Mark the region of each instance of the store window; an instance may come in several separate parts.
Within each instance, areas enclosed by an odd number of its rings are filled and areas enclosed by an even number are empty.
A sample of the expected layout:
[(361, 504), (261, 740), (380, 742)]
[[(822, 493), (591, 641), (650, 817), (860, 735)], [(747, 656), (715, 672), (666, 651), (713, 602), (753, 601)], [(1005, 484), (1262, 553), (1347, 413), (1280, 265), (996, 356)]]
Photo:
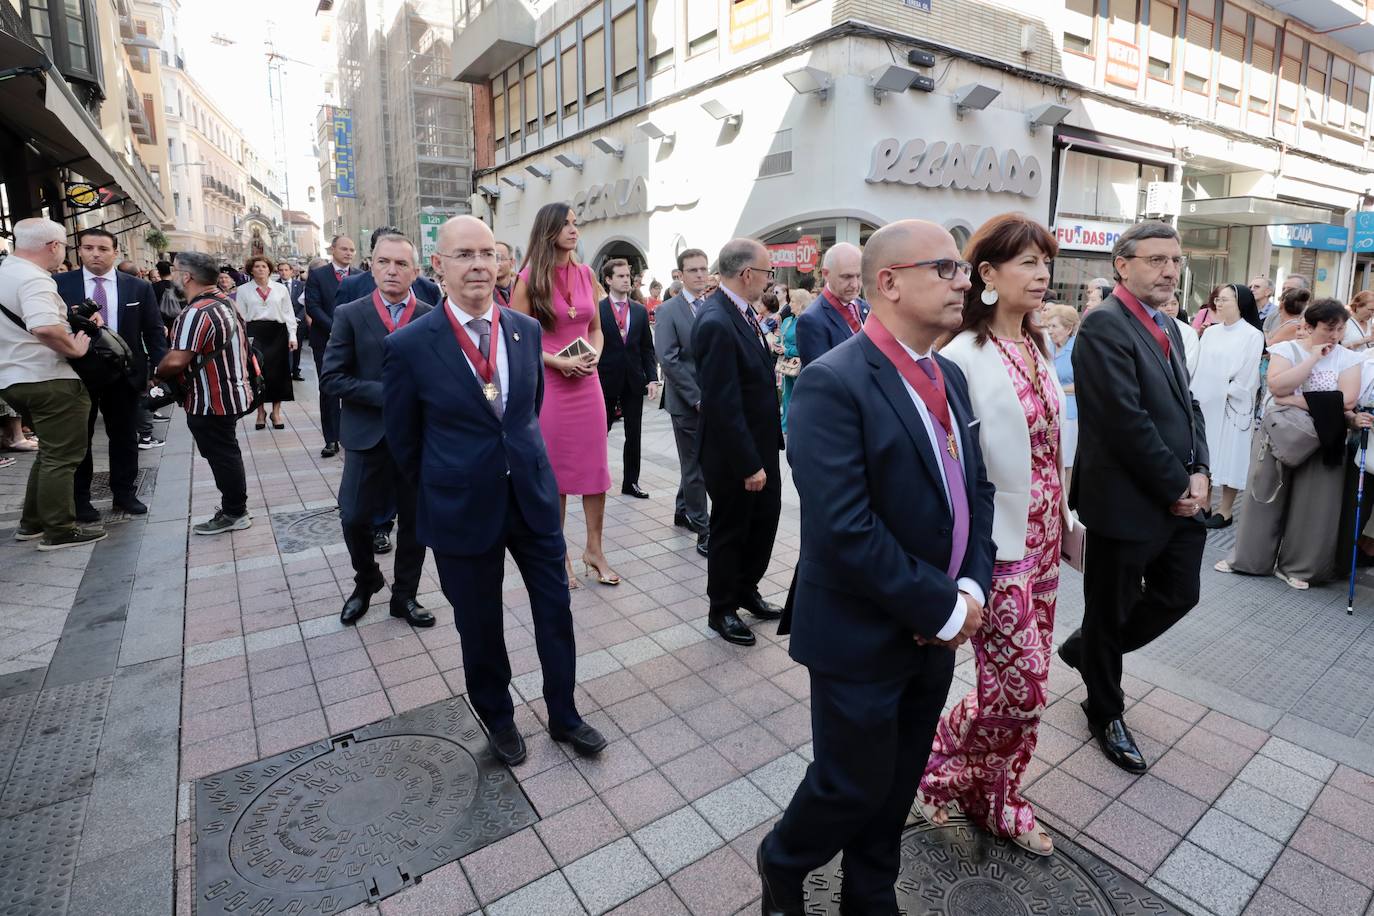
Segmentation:
[[(825, 253), (840, 240), (853, 240), (857, 234), (858, 244), (863, 245), (878, 227), (863, 221), (854, 219), (841, 219), (800, 224), (779, 230), (762, 239), (763, 243), (770, 250), (770, 260), (775, 270), (775, 282), (783, 283), (792, 288), (799, 287), (803, 274), (810, 274), (815, 280), (815, 289), (818, 293), (823, 283), (820, 271), (820, 263)], [(791, 265), (795, 263), (795, 246), (802, 238), (810, 238), (817, 243), (817, 256), (814, 270), (802, 271)]]
[(1068, 150), (1063, 154), (1059, 182), (1059, 214), (1084, 218), (1094, 218), (1133, 222), (1138, 211), (1140, 192), (1140, 163)]

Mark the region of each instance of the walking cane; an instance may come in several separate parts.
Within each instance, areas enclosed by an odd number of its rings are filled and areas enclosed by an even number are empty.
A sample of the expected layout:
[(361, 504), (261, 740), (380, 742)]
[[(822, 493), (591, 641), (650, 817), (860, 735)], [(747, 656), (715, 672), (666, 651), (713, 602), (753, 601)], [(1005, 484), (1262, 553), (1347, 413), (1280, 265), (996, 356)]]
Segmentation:
[(1367, 451), (1369, 432), (1369, 428), (1360, 428), (1360, 453), (1359, 472), (1357, 480), (1357, 496), (1355, 516), (1354, 542), (1352, 546), (1352, 555), (1347, 610), (1347, 615), (1353, 615), (1353, 610), (1355, 598), (1355, 587), (1360, 534), (1361, 530), (1360, 517), (1364, 484)]

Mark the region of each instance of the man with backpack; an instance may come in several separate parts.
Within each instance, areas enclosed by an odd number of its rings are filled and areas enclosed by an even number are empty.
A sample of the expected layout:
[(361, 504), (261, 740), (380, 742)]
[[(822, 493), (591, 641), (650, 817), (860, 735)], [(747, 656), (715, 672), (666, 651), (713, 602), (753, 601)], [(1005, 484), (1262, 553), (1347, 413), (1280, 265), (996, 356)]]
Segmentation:
[(183, 388), (187, 425), (200, 452), (210, 465), (222, 504), (211, 519), (192, 527), (196, 535), (214, 535), (250, 527), (245, 469), (236, 435), (237, 419), (255, 408), (250, 351), (244, 327), (237, 317), (232, 300), (216, 287), (220, 268), (212, 257), (199, 252), (182, 252), (176, 256), (173, 275), (181, 281), (189, 302), (173, 326), (171, 348), (154, 372), (157, 380), (177, 380)]

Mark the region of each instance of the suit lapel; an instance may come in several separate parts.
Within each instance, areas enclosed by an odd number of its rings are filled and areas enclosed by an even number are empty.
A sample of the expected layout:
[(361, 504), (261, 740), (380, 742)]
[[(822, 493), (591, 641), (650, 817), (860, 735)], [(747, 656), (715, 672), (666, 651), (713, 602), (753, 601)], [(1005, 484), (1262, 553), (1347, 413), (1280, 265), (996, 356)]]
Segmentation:
[[(501, 422), (486, 401), (475, 373), (469, 365), (465, 355), (454, 337), (451, 325), (446, 315), (440, 315), (431, 320), (432, 328), (430, 343), (431, 348), (441, 363), (446, 366), (457, 381), (460, 389), (480, 407), (480, 412), (498, 426)], [(514, 360), (508, 355), (508, 364), (513, 364)]]
[(1153, 337), (1123, 304), (1120, 308), (1126, 322), (1142, 346), (1151, 353), (1158, 364), (1168, 378), (1175, 397), (1186, 406), (1190, 400), (1184, 393), (1187, 387), (1181, 388), (1173, 357), (1182, 349), (1181, 339), (1176, 339), (1174, 334), (1169, 333), (1170, 329), (1165, 328), (1165, 333), (1170, 341), (1170, 356), (1167, 358)]
[(938, 462), (923, 421), (898, 371), (881, 353), (873, 343), (865, 337), (861, 343), (873, 372), (875, 384), (889, 402), (916, 448), (929, 475), (936, 486), (938, 492), (945, 493)]
[(768, 358), (768, 351), (760, 342), (759, 335), (755, 333), (754, 328), (744, 316), (731, 298), (724, 291), (718, 291), (717, 295), (725, 308), (730, 315), (733, 323), (739, 333), (745, 338), (746, 346), (766, 360), (770, 373), (772, 370), (772, 360)]
[[(501, 346), (505, 348), (507, 356), (507, 377), (501, 380), (507, 396), (507, 407), (514, 403), (517, 397), (526, 397), (525, 387), (529, 384), (531, 374), (527, 369), (529, 346), (523, 337), (519, 342), (513, 339), (514, 329), (512, 321), (502, 321), (499, 327), (501, 335)], [(532, 392), (528, 395), (533, 402)], [(502, 423), (506, 412), (503, 410)]]

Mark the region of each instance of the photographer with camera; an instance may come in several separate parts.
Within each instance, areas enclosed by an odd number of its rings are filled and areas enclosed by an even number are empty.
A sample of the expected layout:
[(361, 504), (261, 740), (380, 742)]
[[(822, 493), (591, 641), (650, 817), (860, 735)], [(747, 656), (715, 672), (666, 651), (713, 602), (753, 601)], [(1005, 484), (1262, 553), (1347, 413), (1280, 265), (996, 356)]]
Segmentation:
[(85, 386), (66, 359), (87, 355), (91, 340), (83, 333), (73, 334), (67, 320), (67, 310), (50, 273), (61, 265), (65, 252), (66, 229), (60, 224), (40, 217), (19, 220), (14, 226), (14, 253), (0, 264), (0, 390), (0, 396), (17, 410), (29, 415), (40, 438), (39, 452), (29, 477), (21, 520), (14, 536), (18, 540), (41, 540), (37, 548), (44, 551), (91, 543), (107, 537), (101, 527), (78, 527), (75, 522), (74, 475), (88, 448), (87, 424), (91, 403)]
[(216, 287), (220, 269), (213, 258), (200, 252), (182, 252), (175, 257), (173, 276), (181, 281), (189, 301), (173, 327), (171, 349), (154, 370), (154, 387), (150, 394), (155, 400), (164, 388), (179, 392), (187, 417), (187, 425), (199, 450), (209, 464), (223, 503), (211, 519), (192, 528), (196, 535), (214, 535), (250, 527), (245, 471), (236, 434), (237, 418), (251, 408), (253, 402), (247, 359), (249, 350), (245, 330), (236, 315), (232, 299)]

